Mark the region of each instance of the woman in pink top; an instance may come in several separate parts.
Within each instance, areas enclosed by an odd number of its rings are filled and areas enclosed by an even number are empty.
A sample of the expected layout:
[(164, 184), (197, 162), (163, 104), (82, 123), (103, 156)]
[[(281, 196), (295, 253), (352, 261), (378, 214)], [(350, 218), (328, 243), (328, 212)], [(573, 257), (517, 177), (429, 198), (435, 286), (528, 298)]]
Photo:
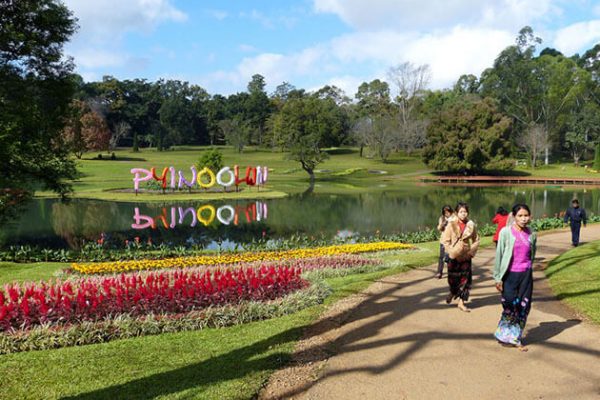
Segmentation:
[(496, 288), (502, 295), (501, 299), (503, 311), (494, 336), (500, 343), (518, 347), (522, 351), (528, 350), (521, 342), (527, 318), (531, 308), (533, 288), (532, 263), (535, 256), (536, 242), (536, 235), (527, 227), (532, 217), (528, 206), (524, 204), (516, 204), (511, 211), (515, 221), (501, 230), (497, 247), (494, 271), (494, 278), (496, 282)]

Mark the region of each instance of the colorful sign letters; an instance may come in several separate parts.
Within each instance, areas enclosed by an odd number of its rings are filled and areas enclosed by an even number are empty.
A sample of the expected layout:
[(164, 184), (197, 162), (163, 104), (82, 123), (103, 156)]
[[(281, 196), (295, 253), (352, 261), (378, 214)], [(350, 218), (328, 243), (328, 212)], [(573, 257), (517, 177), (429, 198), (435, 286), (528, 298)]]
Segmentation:
[(226, 188), (235, 185), (236, 189), (241, 183), (245, 183), (250, 186), (263, 185), (267, 182), (268, 174), (268, 169), (266, 166), (246, 167), (245, 176), (241, 177), (239, 172), (239, 168), (236, 164), (232, 169), (229, 167), (223, 167), (215, 174), (210, 168), (205, 167), (198, 171), (195, 166), (190, 166), (191, 174), (191, 179), (187, 180), (182, 170), (176, 171), (174, 167), (165, 167), (160, 175), (157, 175), (155, 167), (153, 167), (149, 170), (141, 168), (134, 168), (129, 171), (134, 174), (133, 181), (136, 194), (139, 190), (139, 186), (140, 182), (149, 181), (153, 179), (160, 182), (163, 190), (167, 189), (167, 182), (170, 189), (175, 189), (192, 188), (196, 185), (207, 190), (217, 184)]

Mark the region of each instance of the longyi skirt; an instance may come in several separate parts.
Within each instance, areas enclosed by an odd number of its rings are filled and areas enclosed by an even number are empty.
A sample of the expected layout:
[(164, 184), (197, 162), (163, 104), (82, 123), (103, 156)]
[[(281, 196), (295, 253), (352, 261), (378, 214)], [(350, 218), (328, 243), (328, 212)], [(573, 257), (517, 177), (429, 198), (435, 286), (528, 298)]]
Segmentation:
[(447, 265), (448, 271), (448, 281), (450, 292), (453, 296), (454, 299), (459, 298), (464, 301), (468, 300), (472, 283), (472, 264), (471, 260), (461, 261), (450, 259)]
[(508, 272), (503, 281), (502, 302), (503, 311), (495, 333), (495, 337), (499, 342), (515, 345), (521, 345), (521, 341), (532, 302), (533, 283), (532, 268), (524, 272)]

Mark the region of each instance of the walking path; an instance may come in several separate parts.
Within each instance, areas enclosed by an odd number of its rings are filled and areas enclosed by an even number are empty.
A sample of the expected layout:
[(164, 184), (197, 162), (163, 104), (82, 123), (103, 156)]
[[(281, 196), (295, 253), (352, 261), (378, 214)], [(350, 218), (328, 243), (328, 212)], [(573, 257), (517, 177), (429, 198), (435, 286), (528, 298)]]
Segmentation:
[[(528, 353), (500, 346), (492, 337), (502, 309), (491, 275), (494, 256), (494, 248), (481, 249), (474, 261), (474, 284), (470, 301), (471, 313), (460, 312), (455, 304), (446, 306), (444, 299), (448, 289), (446, 279), (433, 279), (435, 266), (411, 271), (397, 276), (384, 278), (354, 299), (355, 307), (345, 312), (322, 319), (302, 343), (298, 363), (286, 372), (275, 374), (271, 382), (261, 394), (261, 398), (340, 399), (490, 399), (504, 398), (527, 399), (600, 399), (600, 327), (580, 320), (569, 308), (558, 301), (551, 293), (541, 268), (543, 264), (570, 248), (570, 231), (563, 230), (540, 235), (534, 271), (534, 288), (533, 307), (528, 320), (525, 342), (529, 348)], [(582, 240), (600, 240), (600, 224), (595, 224), (582, 229)]]

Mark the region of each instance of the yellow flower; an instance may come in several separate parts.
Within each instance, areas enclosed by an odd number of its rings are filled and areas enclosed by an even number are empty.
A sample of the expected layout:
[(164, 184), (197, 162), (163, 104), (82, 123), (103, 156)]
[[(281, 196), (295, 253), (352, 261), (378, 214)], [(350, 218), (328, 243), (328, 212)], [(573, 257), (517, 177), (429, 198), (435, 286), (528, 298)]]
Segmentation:
[(274, 251), (264, 251), (240, 253), (229, 253), (225, 254), (170, 258), (155, 260), (133, 260), (96, 263), (72, 263), (72, 269), (83, 274), (106, 273), (113, 273), (151, 269), (172, 268), (182, 268), (200, 266), (224, 265), (256, 261), (272, 261), (313, 257), (328, 255), (349, 254), (415, 248), (409, 244), (390, 242), (376, 242), (374, 243), (363, 243), (336, 245), (312, 248), (308, 248)]

